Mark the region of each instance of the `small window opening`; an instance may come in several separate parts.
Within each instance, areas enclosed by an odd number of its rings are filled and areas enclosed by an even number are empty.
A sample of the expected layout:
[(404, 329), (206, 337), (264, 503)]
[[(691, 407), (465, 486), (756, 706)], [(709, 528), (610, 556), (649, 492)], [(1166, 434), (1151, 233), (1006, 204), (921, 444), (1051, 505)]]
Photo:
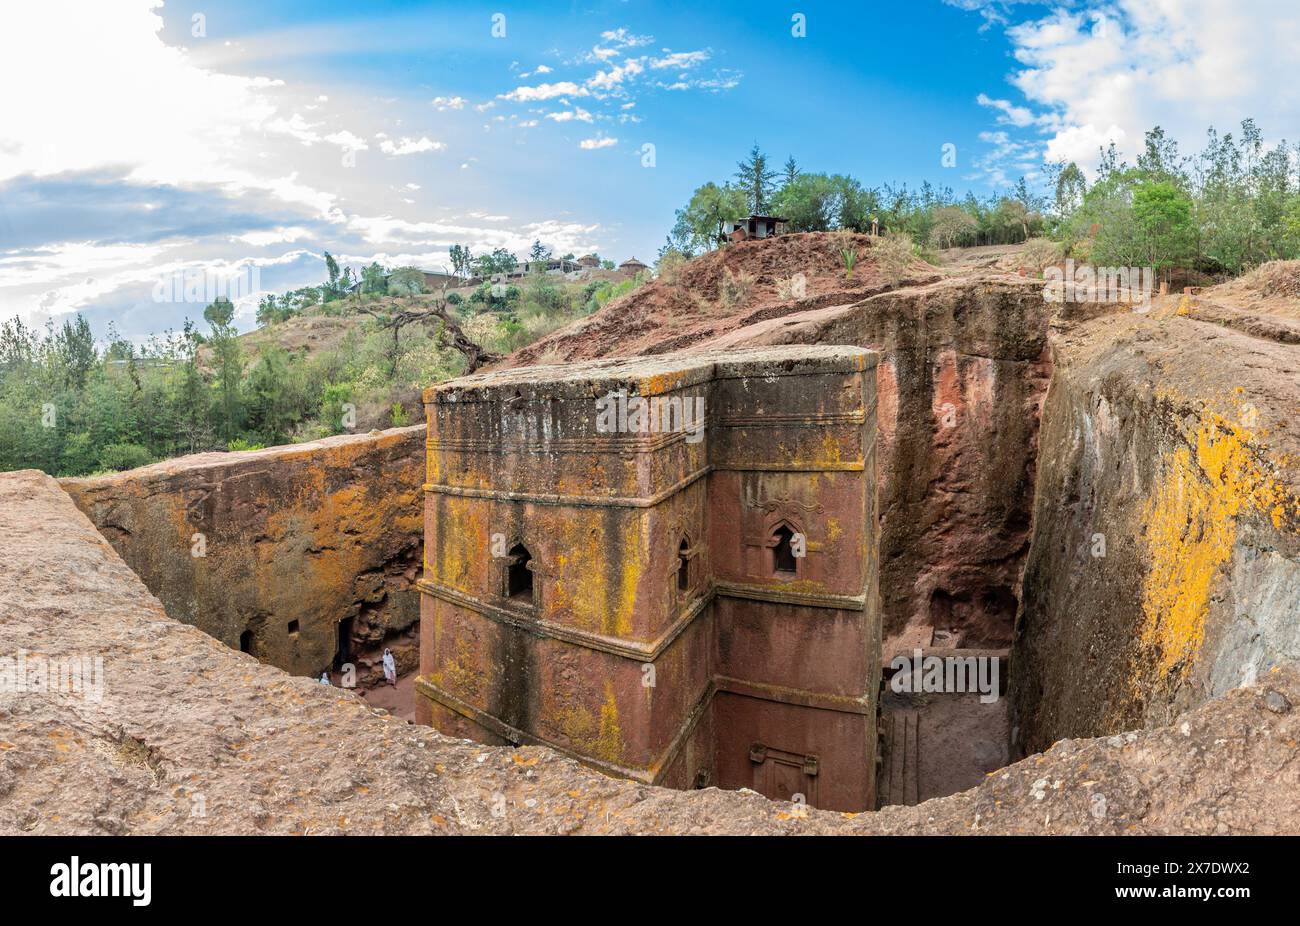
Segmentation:
[(677, 578), (677, 587), (679, 591), (685, 592), (689, 590), (690, 586), (690, 567), (689, 544), (687, 539), (683, 538), (679, 547), (679, 562)]
[(508, 555), (510, 560), (507, 576), (507, 597), (513, 600), (531, 600), (533, 596), (533, 579), (532, 572), (528, 567), (532, 556), (524, 545), (520, 544), (512, 548)]
[(289, 635), (296, 636), (299, 634), (300, 626), (299, 620), (294, 619), (288, 622), (287, 628)]

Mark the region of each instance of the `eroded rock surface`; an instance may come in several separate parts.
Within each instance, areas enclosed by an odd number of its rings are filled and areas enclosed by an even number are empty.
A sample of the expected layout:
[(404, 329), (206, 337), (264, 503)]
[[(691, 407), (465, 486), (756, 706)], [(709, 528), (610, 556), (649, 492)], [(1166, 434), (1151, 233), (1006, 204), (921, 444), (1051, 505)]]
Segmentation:
[(1300, 352), (1284, 319), (1269, 325), (1195, 298), (1169, 297), (1147, 316), (1131, 312), (1094, 319), (1058, 332), (1054, 378), (1044, 410), (1034, 540), (1024, 578), (1024, 601), (1013, 668), (1025, 748), (1042, 748), (1061, 736), (1094, 735), (1169, 720), (1176, 712), (1264, 675), (1273, 666), (1300, 658)]
[(1048, 334), (1053, 308), (1042, 300), (1042, 284), (1003, 276), (983, 276), (891, 291), (849, 304), (790, 314), (738, 329), (701, 345), (700, 350), (742, 346), (808, 343), (859, 345), (882, 353), (877, 375), (881, 511), (881, 585), (885, 656), (914, 647), (996, 647), (1009, 645), (1020, 593), (1019, 582), (1029, 541), (1040, 409), (1052, 371)]
[(317, 674), (330, 665), (339, 648), (340, 626), (364, 685), (379, 671), (371, 666), (386, 640), (395, 650), (401, 671), (413, 670), (418, 662), (418, 597), (413, 588), (420, 566), (420, 489), (423, 477), (424, 427), (416, 426), (249, 452), (197, 454), (110, 476), (62, 480), (62, 485), (175, 619), (195, 625), (223, 642), (295, 674)]
[[(754, 834), (1084, 833), (1300, 833), (1300, 761), (1300, 673), (1293, 666), (1262, 674), (1254, 687), (1237, 689), (1162, 728), (1093, 740), (1064, 742), (1001, 771), (971, 791), (917, 805), (855, 815), (806, 810), (744, 792), (672, 791), (604, 777), (548, 750), (495, 748), (452, 740), (370, 709), (358, 695), (285, 674), (166, 616), (160, 604), (53, 480), (35, 471), (0, 474), (0, 678), (0, 833), (375, 833), (721, 833)], [(14, 658), (21, 653), (30, 661), (88, 655), (103, 659), (103, 698), (14, 689)]]

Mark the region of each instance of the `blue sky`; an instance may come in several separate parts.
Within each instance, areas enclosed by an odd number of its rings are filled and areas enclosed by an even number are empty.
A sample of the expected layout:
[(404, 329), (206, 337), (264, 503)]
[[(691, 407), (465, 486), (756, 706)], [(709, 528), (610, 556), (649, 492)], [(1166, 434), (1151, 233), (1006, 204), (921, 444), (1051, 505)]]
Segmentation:
[[(101, 334), (109, 323), (135, 339), (201, 316), (202, 304), (157, 300), (157, 281), (188, 270), (220, 276), (256, 268), (256, 286), (241, 302), (238, 322), (247, 329), (258, 294), (320, 281), (326, 248), (348, 263), (444, 265), (449, 244), (522, 251), (536, 237), (557, 250), (650, 260), (694, 186), (726, 179), (754, 141), (778, 164), (792, 154), (803, 169), (851, 173), (868, 185), (930, 182), (986, 195), (1040, 171), (1046, 159), (1070, 158), (1090, 167), (1100, 145), (1112, 139), (1130, 155), (1155, 122), (1192, 148), (1210, 122), (1224, 129), (1253, 114), (1273, 141), (1293, 130), (1297, 83), (1285, 73), (1300, 34), (1288, 1), (1266, 0), (1247, 5), (1208, 0), (1037, 3), (1013, 0), (916, 0), (894, 3), (675, 3), (159, 2), (152, 0), (35, 0), (7, 10), (9, 34), (27, 37), (0, 61), (7, 110), (0, 124), (0, 313), (39, 323), (80, 311)], [(956, 166), (941, 165), (942, 147), (956, 145)]]

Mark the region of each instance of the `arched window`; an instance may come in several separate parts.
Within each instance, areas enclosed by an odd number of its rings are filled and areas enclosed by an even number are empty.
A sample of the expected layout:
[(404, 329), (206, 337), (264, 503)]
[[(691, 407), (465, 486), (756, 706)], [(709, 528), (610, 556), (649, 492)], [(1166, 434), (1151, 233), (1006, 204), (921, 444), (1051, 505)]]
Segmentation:
[(533, 596), (533, 576), (529, 565), (531, 561), (531, 554), (523, 544), (517, 544), (509, 550), (506, 579), (506, 598), (531, 603)]
[(773, 571), (778, 574), (787, 573), (792, 575), (797, 573), (797, 565), (792, 546), (792, 540), (795, 534), (787, 525), (781, 524), (774, 533), (775, 543), (773, 547)]
[(241, 633), (239, 640), (239, 648), (242, 653), (253, 654), (253, 632), (247, 629)]
[(677, 589), (681, 592), (687, 592), (690, 588), (690, 546), (688, 538), (683, 537), (679, 546), (678, 559)]

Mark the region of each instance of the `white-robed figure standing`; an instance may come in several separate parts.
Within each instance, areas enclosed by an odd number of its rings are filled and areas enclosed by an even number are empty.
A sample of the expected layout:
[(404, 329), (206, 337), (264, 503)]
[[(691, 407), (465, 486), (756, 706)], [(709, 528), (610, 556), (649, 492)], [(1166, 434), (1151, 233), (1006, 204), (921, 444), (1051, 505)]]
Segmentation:
[(382, 660), (384, 676), (390, 685), (396, 686), (397, 682), (397, 677), (395, 659), (392, 654), (390, 649), (385, 648)]
[(331, 683), (329, 676), (328, 671), (323, 671), (321, 676), (319, 680), (321, 684), (329, 686)]

